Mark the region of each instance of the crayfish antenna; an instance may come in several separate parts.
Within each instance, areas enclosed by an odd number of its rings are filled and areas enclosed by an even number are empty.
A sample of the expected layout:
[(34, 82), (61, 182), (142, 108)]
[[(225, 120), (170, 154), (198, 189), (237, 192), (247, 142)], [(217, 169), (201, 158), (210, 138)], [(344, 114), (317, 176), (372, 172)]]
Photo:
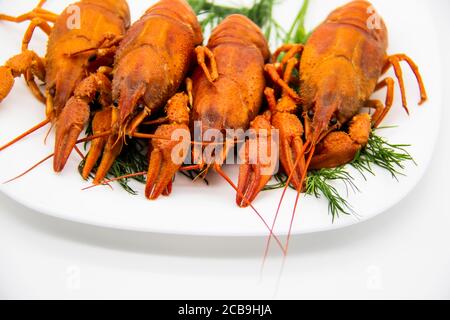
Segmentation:
[(136, 173), (130, 174), (125, 175), (110, 179), (105, 180), (102, 182), (98, 184), (94, 184), (90, 186), (83, 188), (82, 191), (88, 190), (94, 188), (105, 185), (110, 185), (110, 183), (118, 181), (125, 179), (133, 178), (146, 175), (148, 173), (146, 172), (140, 172)]
[[(17, 176), (9, 180), (4, 182), (3, 184), (6, 184), (14, 181), (24, 176), (32, 171), (48, 160), (52, 158), (55, 154), (53, 153), (38, 162), (30, 168), (24, 172)], [(106, 135), (106, 134), (110, 134), (108, 131), (107, 133), (103, 133), (96, 136), (93, 136), (81, 139), (76, 142), (76, 144), (82, 143), (98, 139)], [(82, 159), (84, 156), (79, 149), (75, 146), (75, 149)]]
[(303, 185), (307, 178), (308, 170), (309, 166), (314, 155), (315, 150), (315, 146), (311, 147), (307, 162), (306, 161), (306, 166), (302, 175), (301, 179), (301, 183), (298, 189), (297, 190), (297, 194), (293, 210), (289, 228), (284, 252), (287, 255), (289, 247), (289, 244), (291, 236), (293, 225), (295, 217), (296, 211), (299, 201), (303, 186)]
[(47, 141), (51, 133), (53, 128), (54, 128), (54, 123), (52, 122), (50, 127), (47, 132), (44, 139), (44, 145), (47, 145)]
[(0, 147), (0, 152), (8, 148), (26, 137), (50, 123), (51, 120), (50, 119), (46, 119), (40, 123), (23, 133), (6, 144), (4, 146)]
[(50, 154), (50, 155), (41, 160), (30, 168), (26, 170), (26, 171), (11, 179), (4, 182), (3, 184), (7, 184), (16, 180), (24, 176), (29, 173), (54, 156), (54, 154)]
[[(284, 198), (287, 191), (291, 183), (293, 178), (296, 171), (295, 170), (291, 170), (285, 185), (280, 199), (278, 204), (276, 213), (270, 229), (272, 235), (276, 225)], [(297, 158), (292, 168), (296, 168), (301, 162), (307, 149), (310, 148), (310, 143), (306, 142), (303, 147), (302, 152), (297, 153)], [(271, 241), (271, 235), (269, 235), (266, 243), (266, 247), (264, 257), (264, 262), (268, 255), (269, 250)], [(300, 191), (304, 182), (304, 179), (300, 179), (299, 185)], [(307, 163), (304, 169), (306, 173), (308, 169), (309, 163)], [(283, 254), (286, 255), (287, 251), (283, 245)]]
[(243, 202), (248, 204), (249, 207), (255, 212), (258, 217), (263, 223), (268, 230), (269, 230), (270, 234), (269, 236), (274, 238), (281, 250), (284, 252), (284, 250), (283, 245), (278, 237), (274, 233), (273, 235), (273, 231), (268, 224), (264, 218), (251, 203), (240, 191), (238, 188), (228, 176), (222, 169), (220, 165), (216, 164), (215, 164), (214, 168), (217, 173), (233, 188), (242, 199)]

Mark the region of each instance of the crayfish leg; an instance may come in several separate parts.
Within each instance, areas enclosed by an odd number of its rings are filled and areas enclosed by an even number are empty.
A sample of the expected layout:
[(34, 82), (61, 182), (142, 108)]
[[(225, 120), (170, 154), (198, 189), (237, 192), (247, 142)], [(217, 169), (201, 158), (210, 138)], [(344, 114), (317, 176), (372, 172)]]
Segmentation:
[(30, 24), (25, 33), (22, 42), (22, 51), (28, 50), (29, 46), (29, 44), (33, 36), (35, 30), (38, 28), (40, 29), (49, 36), (52, 30), (49, 24), (44, 20), (40, 18), (35, 18), (31, 20)]
[(265, 70), (269, 76), (278, 86), (282, 88), (284, 92), (297, 102), (300, 102), (300, 98), (298, 94), (287, 84), (279, 74), (277, 68), (272, 64), (268, 64), (265, 66)]
[[(195, 50), (197, 57), (197, 61), (198, 65), (202, 68), (208, 80), (212, 83), (219, 77), (217, 64), (216, 61), (214, 54), (208, 47), (204, 46), (198, 46)], [(209, 69), (207, 64), (206, 62), (206, 58), (207, 58), (209, 59), (209, 63), (211, 70)]]
[(378, 100), (368, 100), (366, 103), (366, 107), (370, 109), (375, 109), (375, 113), (373, 114), (372, 119), (373, 127), (376, 128), (379, 126), (389, 112), (393, 104), (394, 96), (394, 80), (389, 77), (383, 80), (379, 83), (377, 85), (375, 90), (377, 91), (385, 87), (387, 88), (385, 103), (384, 105)]
[(276, 50), (272, 56), (271, 61), (272, 63), (276, 63), (278, 61), (279, 57), (282, 53), (286, 53), (285, 54), (281, 63), (284, 64), (291, 58), (298, 54), (300, 54), (303, 52), (304, 46), (303, 44), (284, 44)]
[(34, 52), (29, 50), (26, 50), (21, 53), (9, 59), (3, 67), (0, 67), (0, 103), (9, 94), (14, 84), (14, 79), (23, 75), (30, 89), (37, 99), (44, 103), (46, 100), (35, 82), (34, 78), (37, 77), (40, 81), (45, 81), (45, 61)]
[(59, 15), (51, 12), (42, 8), (43, 3), (39, 3), (37, 7), (33, 10), (31, 11), (16, 17), (4, 14), (0, 14), (0, 20), (2, 20), (16, 23), (20, 23), (38, 18), (48, 22), (55, 23)]
[(428, 98), (422, 76), (417, 65), (415, 63), (411, 58), (404, 54), (396, 54), (391, 56), (387, 57), (386, 62), (383, 69), (384, 73), (391, 65), (394, 69), (394, 71), (397, 78), (398, 79), (402, 97), (402, 102), (404, 109), (408, 112), (406, 95), (406, 91), (404, 83), (403, 74), (400, 64), (401, 61), (405, 61), (409, 65), (415, 76), (419, 86), (420, 94), (421, 98), (419, 102), (419, 105), (423, 104)]

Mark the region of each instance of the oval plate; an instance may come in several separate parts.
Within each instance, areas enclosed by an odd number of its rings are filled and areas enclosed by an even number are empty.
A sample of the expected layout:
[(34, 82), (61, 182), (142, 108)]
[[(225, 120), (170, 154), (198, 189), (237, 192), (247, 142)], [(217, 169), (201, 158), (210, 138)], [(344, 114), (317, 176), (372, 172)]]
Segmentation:
[[(12, 183), (0, 185), (0, 190), (13, 199), (29, 208), (39, 212), (60, 218), (99, 226), (138, 231), (178, 234), (222, 236), (259, 236), (268, 234), (268, 229), (251, 209), (238, 209), (235, 204), (235, 195), (232, 189), (214, 173), (209, 175), (209, 187), (202, 182), (193, 183), (182, 176), (177, 177), (172, 195), (153, 202), (147, 201), (142, 194), (143, 186), (138, 184), (132, 186), (141, 193), (134, 197), (115, 185), (114, 190), (104, 187), (80, 191), (89, 184), (81, 179), (77, 171), (79, 159), (74, 152), (63, 174), (53, 174), (50, 160), (26, 176)], [(408, 67), (404, 67), (405, 79), (411, 113), (409, 118), (402, 109), (398, 89), (396, 93), (395, 104), (384, 124), (399, 127), (381, 132), (390, 142), (411, 144), (410, 151), (418, 164), (409, 163), (398, 181), (382, 170), (376, 169), (376, 176), (368, 176), (367, 182), (357, 173), (353, 171), (359, 192), (349, 192), (347, 199), (358, 216), (344, 216), (332, 222), (326, 201), (307, 196), (301, 198), (292, 232), (296, 234), (307, 233), (341, 228), (376, 216), (400, 201), (413, 189), (423, 175), (430, 160), (439, 128), (442, 100), (441, 57), (438, 48), (438, 31), (433, 21), (428, 1), (379, 1), (372, 1), (386, 22), (390, 32), (390, 44), (389, 53), (408, 53), (421, 68), (430, 99), (423, 107), (415, 105), (419, 98), (417, 84)], [(44, 107), (33, 98), (21, 79), (17, 79), (14, 89), (0, 107), (1, 145), (44, 119)], [(0, 182), (11, 178), (44, 157), (52, 153), (53, 135), (49, 136), (49, 144), (43, 145), (47, 129), (42, 129), (0, 154)], [(0, 58), (2, 62), (19, 52), (21, 39), (26, 26), (0, 22), (0, 36), (2, 43)], [(330, 11), (346, 1), (314, 0), (311, 5), (307, 18), (308, 27), (312, 28), (323, 20)], [(263, 193), (254, 205), (270, 225), (281, 194), (279, 190)], [(282, 235), (288, 231), (295, 194), (289, 190), (283, 204), (275, 232)], [(276, 8), (276, 15), (286, 28), (299, 9), (300, 3), (296, 1), (285, 1)], [(28, 3), (18, 2), (12, 7), (0, 0), (0, 11), (15, 15), (31, 9)], [(151, 4), (141, 1), (129, 1), (134, 20)], [(46, 42), (45, 36), (38, 31), (31, 46), (43, 55)], [(59, 12), (68, 4), (53, 0), (48, 2), (47, 9)], [(226, 170), (236, 182), (237, 168), (227, 166)], [(338, 189), (345, 195), (345, 187), (337, 185)]]

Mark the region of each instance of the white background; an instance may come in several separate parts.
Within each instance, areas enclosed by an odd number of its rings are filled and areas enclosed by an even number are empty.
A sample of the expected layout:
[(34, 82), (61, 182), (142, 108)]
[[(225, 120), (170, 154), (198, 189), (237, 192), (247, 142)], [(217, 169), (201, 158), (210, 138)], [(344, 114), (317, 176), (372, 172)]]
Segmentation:
[[(444, 298), (450, 298), (450, 218), (447, 202), (449, 196), (450, 164), (449, 150), (450, 130), (447, 124), (449, 112), (445, 104), (439, 143), (428, 172), (415, 190), (397, 206), (373, 220), (342, 230), (293, 238), (288, 258), (284, 262), (277, 255), (271, 256), (262, 273), (261, 266), (265, 238), (213, 238), (168, 236), (108, 230), (62, 221), (35, 213), (0, 195), (0, 298), (200, 298)], [(434, 13), (441, 30), (442, 52), (449, 52), (450, 48), (448, 44), (450, 4), (445, 0), (434, 1)], [(445, 102), (450, 100), (450, 88), (447, 82)], [(446, 60), (448, 73), (450, 67)]]

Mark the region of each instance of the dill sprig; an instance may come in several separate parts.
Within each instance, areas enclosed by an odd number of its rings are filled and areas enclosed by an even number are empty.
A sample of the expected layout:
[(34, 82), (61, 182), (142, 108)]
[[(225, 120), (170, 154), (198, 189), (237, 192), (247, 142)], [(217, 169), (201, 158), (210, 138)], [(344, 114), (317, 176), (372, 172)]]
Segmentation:
[(359, 171), (366, 180), (365, 173), (369, 173), (374, 176), (373, 166), (375, 165), (388, 171), (394, 179), (398, 180), (398, 176), (405, 175), (401, 172), (405, 167), (405, 162), (415, 162), (412, 155), (405, 149), (411, 145), (403, 144), (391, 144), (384, 138), (376, 134), (376, 130), (373, 130), (370, 136), (367, 146), (357, 153), (357, 154), (351, 165)]
[[(348, 202), (339, 192), (335, 184), (342, 182), (346, 188), (347, 195), (351, 189), (354, 193), (359, 190), (354, 182), (354, 178), (346, 171), (344, 167), (337, 167), (339, 168), (323, 169), (309, 172), (305, 184), (305, 193), (318, 199), (325, 197), (329, 204), (328, 208), (333, 220), (333, 221), (341, 215), (346, 215), (355, 214), (351, 206)], [(267, 186), (262, 190), (267, 191), (285, 188), (288, 179), (285, 173), (279, 173), (274, 176), (276, 183)], [(294, 186), (290, 185), (291, 189), (296, 190)]]
[(291, 27), (286, 34), (283, 43), (298, 43), (305, 44), (311, 33), (306, 31), (305, 22), (306, 16), (309, 6), (309, 0), (304, 0), (303, 4)]
[[(145, 172), (148, 168), (148, 162), (146, 154), (146, 147), (141, 140), (133, 139), (128, 142), (117, 159), (116, 159), (106, 177), (108, 179), (112, 179), (121, 177), (139, 172)], [(130, 187), (129, 182), (132, 180), (146, 184), (146, 176), (137, 176), (137, 177), (122, 179), (117, 181), (124, 190), (133, 195), (137, 195), (138, 193)], [(85, 164), (85, 159), (79, 164), (79, 172), (81, 174)], [(93, 178), (98, 166), (96, 166), (91, 174), (90, 178)]]
[[(345, 184), (347, 196), (350, 190), (354, 192), (360, 192), (354, 181), (354, 178), (349, 171), (349, 166), (353, 166), (366, 180), (366, 174), (376, 175), (374, 169), (377, 166), (387, 171), (397, 180), (399, 175), (404, 175), (405, 164), (408, 162), (415, 162), (412, 156), (406, 149), (410, 145), (402, 144), (391, 144), (384, 138), (378, 135), (375, 129), (370, 136), (367, 146), (359, 151), (352, 162), (348, 166), (344, 166), (331, 169), (325, 169), (309, 172), (306, 182), (306, 193), (317, 198), (325, 197), (329, 203), (329, 212), (334, 220), (342, 215), (356, 214), (345, 198), (341, 195), (336, 187), (337, 182)], [(276, 183), (266, 186), (263, 190), (274, 190), (286, 187), (287, 178), (284, 173), (278, 173), (275, 177)], [(292, 189), (296, 189), (291, 186)]]
[(331, 214), (333, 222), (342, 215), (346, 215), (355, 214), (351, 206), (348, 202), (339, 192), (334, 184), (337, 182), (341, 182), (345, 185), (347, 194), (348, 195), (350, 188), (354, 192), (358, 191), (358, 189), (354, 182), (353, 177), (346, 171), (344, 167), (337, 167), (339, 168), (328, 169), (324, 169), (309, 172), (306, 182), (306, 194), (313, 196), (320, 199), (323, 195), (328, 202), (329, 213)]
[(284, 31), (278, 22), (273, 19), (273, 11), (274, 5), (278, 2), (275, 0), (255, 0), (252, 6), (233, 6), (217, 4), (215, 0), (188, 0), (189, 3), (199, 17), (203, 30), (211, 30), (219, 24), (223, 19), (232, 14), (241, 14), (246, 16), (258, 25), (263, 31), (267, 39), (271, 39), (272, 35), (281, 40), (284, 35)]

